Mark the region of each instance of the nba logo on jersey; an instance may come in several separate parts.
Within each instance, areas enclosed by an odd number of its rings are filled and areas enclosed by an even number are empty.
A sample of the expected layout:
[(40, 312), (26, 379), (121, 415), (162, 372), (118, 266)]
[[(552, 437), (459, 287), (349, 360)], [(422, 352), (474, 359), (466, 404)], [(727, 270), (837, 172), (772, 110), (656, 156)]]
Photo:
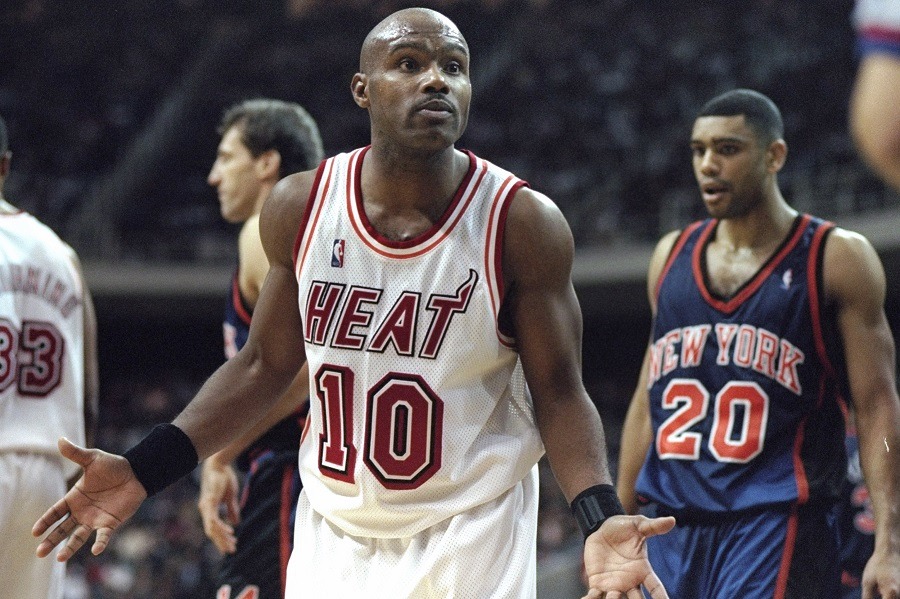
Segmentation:
[(782, 288), (786, 290), (790, 288), (793, 278), (792, 269), (788, 269), (783, 273), (782, 280)]
[(334, 240), (331, 261), (331, 266), (340, 268), (343, 267), (345, 241), (341, 239)]

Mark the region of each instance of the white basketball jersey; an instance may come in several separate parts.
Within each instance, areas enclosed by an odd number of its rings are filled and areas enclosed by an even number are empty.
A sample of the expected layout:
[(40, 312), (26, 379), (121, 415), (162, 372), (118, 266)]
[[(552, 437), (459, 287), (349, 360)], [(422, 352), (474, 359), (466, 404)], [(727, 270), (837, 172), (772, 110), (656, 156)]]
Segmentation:
[[(9, 215), (0, 215), (0, 451), (35, 452), (58, 456), (57, 441), (61, 435), (80, 445), (85, 443), (83, 345), (83, 310), (81, 281), (69, 256), (70, 251), (53, 231), (24, 211)], [(78, 467), (65, 459), (71, 475)]]
[(383, 538), (408, 537), (447, 518), (495, 498), (527, 476), (544, 452), (512, 339), (500, 332), (498, 316), (504, 295), (501, 266), (503, 229), (509, 204), (524, 181), (469, 153), (470, 169), (441, 220), (415, 239), (401, 242), (387, 240), (372, 227), (363, 210), (360, 181), (361, 166), (368, 147), (328, 159), (320, 165), (296, 247), (296, 271), (309, 367), (311, 407), (299, 458), (304, 487), (313, 509), (351, 535)]

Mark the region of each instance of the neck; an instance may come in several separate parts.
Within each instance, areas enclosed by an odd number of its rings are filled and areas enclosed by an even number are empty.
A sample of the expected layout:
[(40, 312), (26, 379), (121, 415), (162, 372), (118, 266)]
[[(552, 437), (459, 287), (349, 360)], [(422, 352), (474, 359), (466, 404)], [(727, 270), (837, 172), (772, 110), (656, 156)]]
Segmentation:
[(468, 169), (469, 164), (468, 157), (451, 146), (433, 154), (408, 153), (373, 146), (365, 157), (362, 169), (363, 198), (366, 203), (374, 203), (384, 207), (417, 207), (441, 214), (453, 196)]
[(767, 249), (783, 240), (792, 226), (798, 212), (789, 206), (778, 191), (762, 202), (758, 208), (742, 216), (724, 219), (720, 222), (716, 236), (718, 241), (733, 250), (745, 249), (750, 250)]

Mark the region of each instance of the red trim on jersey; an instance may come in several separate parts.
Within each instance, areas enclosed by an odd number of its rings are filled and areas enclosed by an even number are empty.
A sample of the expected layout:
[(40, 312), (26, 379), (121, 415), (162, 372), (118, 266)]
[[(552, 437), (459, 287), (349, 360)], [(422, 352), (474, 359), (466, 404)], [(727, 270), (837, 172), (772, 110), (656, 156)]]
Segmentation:
[(864, 39), (875, 42), (896, 44), (900, 44), (900, 30), (883, 26), (872, 25), (861, 28), (860, 35)]
[(657, 280), (654, 292), (654, 296), (658, 299), (660, 289), (663, 281), (678, 254), (680, 253), (688, 238), (696, 229), (702, 225), (702, 220), (692, 224), (684, 230), (678, 237), (675, 244), (671, 250), (664, 266)]
[(719, 221), (714, 219), (701, 235), (694, 249), (692, 262), (695, 279), (697, 286), (705, 300), (710, 306), (726, 314), (734, 312), (745, 301), (754, 294), (780, 263), (787, 254), (792, 251), (799, 241), (811, 217), (805, 214), (801, 218), (799, 223), (795, 224), (795, 229), (788, 240), (774, 256), (770, 258), (756, 274), (741, 289), (735, 296), (725, 302), (714, 297), (707, 287), (702, 268), (702, 258), (704, 254), (706, 243)]
[(239, 276), (237, 271), (232, 280), (232, 301), (235, 311), (240, 319), (245, 325), (250, 326), (251, 320), (251, 314), (248, 310), (240, 290), (239, 283)]
[[(317, 169), (313, 184), (309, 194), (302, 219), (295, 240), (293, 253), (294, 257), (294, 269), (297, 273), (298, 265), (301, 266), (305, 260), (307, 248), (303, 250), (303, 257), (300, 256), (302, 241), (306, 231), (313, 231), (309, 226), (309, 222), (318, 192), (319, 187), (322, 181), (326, 166), (328, 166), (328, 174), (324, 176), (325, 182), (325, 186), (321, 195), (324, 199), (330, 185), (331, 174), (333, 167), (334, 158), (322, 161)], [(325, 202), (318, 202), (316, 215), (313, 224), (314, 227), (321, 213), (322, 205)]]
[[(362, 149), (349, 171), (347, 179), (347, 210), (350, 221), (360, 240), (373, 251), (385, 257), (402, 259), (416, 257), (428, 252), (448, 237), (467, 209), (487, 171), (487, 164), (476, 170), (476, 157), (470, 152), (464, 150), (470, 161), (469, 169), (458, 187), (452, 200), (438, 221), (421, 234), (412, 239), (404, 241), (394, 241), (383, 236), (372, 226), (365, 213), (362, 196), (361, 175), (364, 155), (371, 146)], [(476, 171), (480, 170), (478, 178), (466, 194)], [(423, 246), (414, 252), (395, 252), (390, 250), (404, 250)], [(377, 247), (376, 242), (385, 248)]]
[[(309, 431), (312, 419), (308, 417), (305, 417), (303, 423), (299, 444), (297, 444), (301, 447)], [(310, 396), (309, 401), (313, 400)]]
[[(802, 419), (798, 426), (793, 449), (792, 460), (794, 464), (794, 476), (797, 489), (797, 503), (801, 505), (806, 503), (809, 498), (809, 483), (802, 458), (801, 453), (805, 438), (805, 433), (808, 416)], [(817, 405), (821, 404), (824, 393), (824, 379), (820, 379), (818, 393)]]
[[(517, 191), (527, 184), (511, 174), (500, 186), (492, 201), (491, 209), (488, 218), (487, 232), (485, 240), (484, 265), (489, 293), (488, 294), (497, 326), (498, 339), (503, 345), (512, 348), (516, 347), (514, 341), (499, 328), (499, 317), (505, 293), (502, 266), (502, 255), (504, 234), (507, 216), (513, 200)], [(493, 247), (491, 247), (493, 231), (497, 231), (493, 239)], [(493, 260), (491, 263), (491, 255), (493, 249)]]
[(821, 247), (826, 233), (835, 227), (832, 223), (826, 222), (817, 229), (811, 244), (807, 269), (807, 284), (809, 292), (809, 299), (815, 346), (820, 359), (828, 376), (834, 378), (836, 372), (827, 352), (824, 335), (824, 330), (821, 318), (821, 302), (822, 292), (818, 287), (818, 274), (819, 256), (822, 251)]
[(291, 527), (290, 518), (293, 511), (293, 507), (291, 499), (291, 492), (293, 484), (293, 464), (286, 464), (283, 469), (281, 489), (281, 495), (279, 519), (280, 529), (279, 535), (280, 539), (280, 568), (281, 592), (283, 597), (286, 587), (287, 567), (292, 548)]
[(502, 266), (502, 257), (506, 223), (508, 213), (511, 207), (512, 202), (518, 190), (528, 185), (525, 181), (517, 180), (512, 186), (507, 195), (508, 199), (503, 202), (498, 219), (495, 246), (494, 266), (495, 270), (498, 295), (501, 307), (505, 295), (505, 291)]
[(792, 559), (795, 549), (798, 524), (798, 518), (797, 507), (792, 507), (792, 512), (788, 519), (788, 524), (785, 538), (784, 549), (777, 579), (775, 593), (773, 599), (784, 599), (786, 595), (787, 584), (791, 566)]

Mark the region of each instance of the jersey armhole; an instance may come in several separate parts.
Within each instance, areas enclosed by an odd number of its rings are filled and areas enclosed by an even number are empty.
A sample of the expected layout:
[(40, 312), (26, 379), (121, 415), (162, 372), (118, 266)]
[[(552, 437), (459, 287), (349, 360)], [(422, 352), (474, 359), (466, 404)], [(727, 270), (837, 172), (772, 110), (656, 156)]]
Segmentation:
[[(294, 271), (297, 272), (302, 263), (300, 254), (304, 246), (304, 240), (307, 231), (311, 231), (309, 224), (314, 208), (319, 204), (323, 202), (335, 158), (324, 160), (319, 164), (306, 204), (295, 239), (293, 251), (293, 263)], [(329, 166), (329, 175), (325, 175), (326, 166)], [(320, 187), (323, 187), (323, 179), (324, 181), (324, 189), (320, 192)]]
[(501, 202), (496, 224), (496, 236), (494, 241), (495, 245), (493, 253), (494, 257), (493, 270), (488, 272), (493, 272), (493, 277), (498, 299), (496, 319), (498, 336), (503, 344), (511, 347), (515, 346), (515, 333), (507, 297), (508, 293), (503, 278), (503, 266), (502, 257), (504, 244), (506, 220), (513, 200), (520, 189), (529, 185), (526, 181), (518, 179), (510, 187), (506, 194), (497, 201)]

